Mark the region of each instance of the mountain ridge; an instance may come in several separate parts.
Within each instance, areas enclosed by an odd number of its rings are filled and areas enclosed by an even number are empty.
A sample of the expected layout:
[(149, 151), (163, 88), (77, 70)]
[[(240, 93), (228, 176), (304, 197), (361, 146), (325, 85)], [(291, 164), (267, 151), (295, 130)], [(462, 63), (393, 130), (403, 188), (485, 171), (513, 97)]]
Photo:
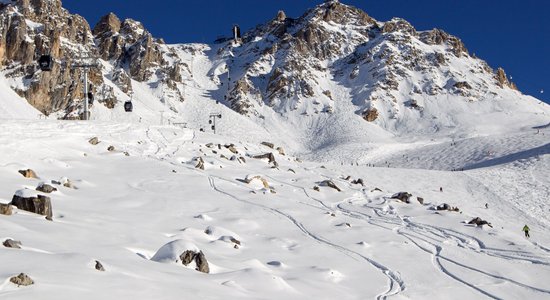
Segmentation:
[[(466, 136), (478, 123), (504, 127), (535, 116), (534, 124), (544, 123), (544, 115), (550, 113), (548, 107), (535, 99), (519, 93), (500, 67), (495, 71), (484, 61), (470, 55), (461, 40), (438, 29), (418, 31), (406, 21), (397, 17), (385, 22), (377, 21), (361, 10), (335, 1), (326, 1), (307, 11), (297, 19), (288, 18), (282, 10), (271, 20), (245, 33), (238, 39), (231, 38), (211, 44), (165, 44), (163, 40), (152, 36), (142, 24), (132, 19), (120, 20), (112, 13), (104, 16), (92, 29), (82, 17), (70, 15), (58, 0), (2, 1), (0, 29), (4, 32), (0, 45), (3, 71), (13, 89), (39, 110), (55, 118), (82, 118), (82, 70), (70, 68), (68, 64), (85, 56), (96, 57), (102, 66), (90, 72), (91, 89), (100, 103), (91, 107), (93, 120), (119, 116), (124, 102), (131, 100), (143, 105), (134, 113), (145, 120), (157, 119), (161, 110), (171, 118), (185, 121), (195, 128), (203, 128), (205, 121), (189, 114), (204, 105), (229, 113), (227, 109), (211, 104), (220, 103), (253, 122), (258, 134), (278, 127), (289, 134), (284, 139), (300, 148), (313, 149), (334, 143), (351, 141), (370, 142), (396, 137), (403, 139), (412, 136), (447, 135)], [(51, 73), (38, 71), (34, 61), (42, 53), (51, 53), (59, 62)], [(65, 19), (74, 20), (66, 31), (46, 30), (65, 25)], [(500, 114), (499, 118), (487, 118), (483, 116)], [(32, 13), (42, 6), (43, 14)], [(35, 49), (20, 52), (14, 49)], [(245, 119), (234, 116), (240, 123)]]

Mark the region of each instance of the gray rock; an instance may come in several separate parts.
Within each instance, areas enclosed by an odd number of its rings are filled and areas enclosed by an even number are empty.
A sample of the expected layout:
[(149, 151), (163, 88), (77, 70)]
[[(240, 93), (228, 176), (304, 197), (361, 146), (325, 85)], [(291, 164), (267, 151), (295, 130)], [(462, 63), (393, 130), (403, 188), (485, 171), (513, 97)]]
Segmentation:
[(188, 266), (191, 262), (195, 261), (196, 266), (196, 270), (205, 273), (209, 273), (209, 266), (206, 258), (202, 251), (196, 252), (191, 250), (187, 250), (181, 254), (180, 257), (180, 261), (181, 259), (183, 265)]
[(195, 257), (196, 266), (197, 266), (196, 270), (197, 270), (204, 273), (209, 273), (209, 265), (207, 261), (205, 256), (201, 250)]
[(99, 271), (105, 271), (104, 267), (103, 266), (100, 262), (96, 260), (95, 269)]
[(272, 149), (274, 148), (274, 144), (269, 142), (261, 142), (261, 146), (262, 145), (266, 146)]
[(197, 253), (191, 250), (187, 250), (180, 255), (180, 260), (181, 260), (183, 265), (187, 266), (188, 265), (195, 259), (196, 254)]
[(34, 282), (30, 277), (23, 273), (21, 273), (17, 276), (15, 276), (10, 278), (10, 282), (11, 282), (19, 286), (26, 286), (34, 284)]
[(341, 189), (334, 184), (331, 180), (325, 180), (321, 182), (320, 181), (319, 185), (324, 186), (325, 186), (335, 189), (339, 192), (341, 192)]
[(58, 190), (54, 187), (48, 184), (43, 183), (35, 189), (38, 191), (40, 191), (46, 193), (51, 193)]
[(115, 151), (115, 147), (111, 145), (106, 149), (110, 152), (111, 152)]
[(95, 137), (91, 138), (88, 142), (93, 145), (95, 145), (99, 144), (99, 140), (98, 137)]
[(482, 218), (477, 217), (475, 218), (473, 218), (470, 222), (469, 220), (468, 224), (474, 224), (478, 226), (488, 225), (488, 226), (492, 228), (493, 227), (490, 223), (485, 220), (480, 219)]
[(36, 197), (31, 197), (27, 198), (21, 197), (17, 195), (14, 195), (10, 204), (15, 205), (18, 209), (46, 216), (46, 219), (51, 220), (53, 215), (51, 203), (51, 199), (47, 196), (39, 195)]
[(401, 201), (406, 203), (410, 203), (410, 198), (413, 195), (407, 192), (400, 192), (395, 194), (390, 198), (393, 199), (397, 199)]
[(200, 168), (198, 169), (204, 170), (204, 159), (203, 161), (202, 157), (198, 157), (196, 158), (197, 164), (196, 163), (195, 168)]
[(22, 244), (20, 241), (16, 241), (11, 239), (8, 239), (4, 241), (3, 244), (4, 247), (11, 248), (20, 249)]

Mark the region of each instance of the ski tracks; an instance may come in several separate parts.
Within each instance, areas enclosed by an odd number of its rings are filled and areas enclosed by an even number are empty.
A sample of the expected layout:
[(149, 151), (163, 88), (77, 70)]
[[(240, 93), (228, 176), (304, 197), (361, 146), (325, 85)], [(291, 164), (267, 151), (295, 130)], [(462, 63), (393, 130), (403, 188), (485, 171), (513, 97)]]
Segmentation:
[(211, 188), (217, 192), (225, 195), (237, 201), (262, 208), (263, 209), (279, 215), (287, 219), (297, 227), (303, 234), (319, 243), (332, 248), (342, 253), (355, 260), (364, 260), (384, 274), (388, 278), (389, 284), (388, 290), (376, 296), (376, 299), (387, 299), (388, 297), (396, 295), (405, 290), (406, 286), (400, 275), (396, 272), (388, 268), (382, 264), (362, 254), (345, 247), (332, 242), (310, 231), (299, 221), (292, 216), (278, 209), (241, 199), (219, 188), (214, 181), (221, 180), (233, 183), (223, 178), (213, 176), (209, 174), (208, 178)]
[(410, 217), (402, 217), (387, 201), (386, 197), (379, 204), (371, 205), (364, 203), (360, 206), (371, 210), (372, 215), (345, 207), (345, 203), (352, 205), (356, 202), (366, 202), (371, 203), (372, 199), (368, 202), (368, 196), (363, 193), (363, 197), (351, 197), (347, 201), (336, 206), (344, 214), (353, 218), (363, 220), (368, 223), (394, 232), (405, 238), (414, 245), (431, 256), (432, 263), (435, 269), (456, 281), (492, 299), (499, 299), (501, 298), (456, 275), (443, 265), (442, 261), (452, 264), (466, 270), (508, 283), (529, 290), (550, 295), (550, 290), (528, 285), (507, 277), (495, 274), (476, 268), (442, 255), (444, 249), (441, 245), (448, 241), (453, 241), (460, 248), (480, 254), (511, 261), (522, 261), (549, 266), (550, 263), (547, 258), (538, 256), (532, 253), (523, 251), (489, 248), (478, 238), (453, 230), (412, 221)]

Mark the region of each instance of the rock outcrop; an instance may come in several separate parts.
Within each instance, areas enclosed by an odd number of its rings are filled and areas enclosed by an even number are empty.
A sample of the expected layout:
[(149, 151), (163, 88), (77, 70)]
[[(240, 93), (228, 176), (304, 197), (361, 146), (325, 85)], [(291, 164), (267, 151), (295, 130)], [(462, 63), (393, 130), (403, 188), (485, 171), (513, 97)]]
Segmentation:
[(187, 250), (180, 255), (180, 259), (183, 265), (188, 266), (191, 262), (195, 261), (196, 266), (196, 270), (203, 273), (209, 273), (210, 271), (208, 263), (206, 258), (203, 252), (202, 251), (196, 252), (191, 250)]
[(49, 197), (41, 195), (33, 196), (25, 196), (24, 192), (18, 193), (14, 195), (10, 204), (17, 207), (18, 209), (46, 216), (46, 219), (52, 220), (53, 214), (51, 200)]

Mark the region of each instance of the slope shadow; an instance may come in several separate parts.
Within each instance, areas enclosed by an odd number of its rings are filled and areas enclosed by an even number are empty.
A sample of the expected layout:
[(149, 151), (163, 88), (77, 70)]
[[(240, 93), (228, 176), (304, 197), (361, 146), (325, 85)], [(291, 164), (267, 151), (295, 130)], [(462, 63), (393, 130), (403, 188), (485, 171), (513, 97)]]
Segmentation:
[(489, 160), (481, 162), (465, 167), (464, 170), (468, 170), (480, 168), (490, 167), (507, 163), (509, 163), (520, 160), (534, 157), (547, 154), (550, 154), (550, 143), (544, 145), (539, 147), (518, 152), (507, 155)]

